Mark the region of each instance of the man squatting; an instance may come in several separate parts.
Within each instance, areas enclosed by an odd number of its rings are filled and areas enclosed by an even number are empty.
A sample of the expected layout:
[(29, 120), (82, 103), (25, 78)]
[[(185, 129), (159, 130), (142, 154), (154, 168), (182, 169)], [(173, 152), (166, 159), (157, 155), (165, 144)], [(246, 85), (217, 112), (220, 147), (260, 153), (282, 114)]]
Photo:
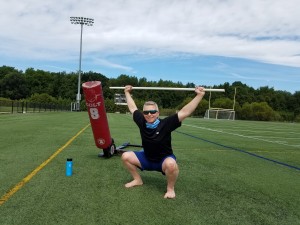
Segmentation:
[(175, 114), (162, 119), (159, 118), (159, 110), (157, 104), (152, 101), (145, 102), (142, 112), (138, 110), (136, 105), (131, 95), (132, 87), (131, 85), (127, 85), (124, 90), (129, 110), (133, 115), (133, 119), (139, 128), (142, 141), (143, 150), (139, 151), (129, 151), (122, 154), (122, 162), (131, 175), (133, 179), (131, 182), (125, 184), (126, 189), (136, 186), (143, 185), (142, 179), (137, 169), (138, 168), (141, 170), (158, 171), (165, 175), (167, 180), (167, 189), (164, 198), (175, 198), (175, 184), (179, 173), (179, 169), (177, 164), (175, 155), (173, 153), (171, 142), (171, 132), (180, 127), (182, 121), (193, 113), (205, 94), (205, 89), (202, 87), (196, 87), (195, 90), (196, 96), (180, 110)]

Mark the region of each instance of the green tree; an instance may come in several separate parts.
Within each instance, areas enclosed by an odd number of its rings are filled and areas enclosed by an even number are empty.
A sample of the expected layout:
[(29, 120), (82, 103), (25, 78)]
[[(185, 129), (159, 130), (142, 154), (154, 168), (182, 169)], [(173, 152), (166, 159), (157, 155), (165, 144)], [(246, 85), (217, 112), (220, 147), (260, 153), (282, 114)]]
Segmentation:
[(0, 66), (0, 80), (4, 78), (4, 76), (10, 73), (15, 72), (22, 73), (22, 71), (19, 71), (13, 67), (6, 66), (2, 66), (1, 68)]
[(214, 108), (218, 108), (231, 109), (233, 108), (233, 100), (232, 100), (228, 98), (220, 98), (216, 99), (212, 104), (213, 109)]
[(1, 88), (0, 97), (2, 97), (9, 98), (13, 100), (17, 100), (22, 99), (27, 97), (28, 91), (27, 87), (26, 86), (26, 81), (24, 77), (21, 72), (14, 70), (11, 72), (10, 72), (3, 77), (0, 82), (0, 90)]
[[(272, 88), (265, 86), (255, 89), (246, 85), (239, 81), (231, 83), (226, 82), (219, 85), (215, 85), (210, 88), (225, 88), (225, 93), (217, 92), (210, 94), (207, 93), (202, 101), (204, 105), (210, 98), (213, 107), (224, 108), (232, 108), (234, 96), (236, 101), (235, 105), (236, 117), (240, 119), (263, 120), (274, 120), (295, 121), (300, 114), (300, 90), (292, 94), (285, 91), (277, 91)], [(47, 94), (60, 102), (65, 102), (69, 104), (70, 101), (75, 101), (78, 87), (78, 74), (73, 72), (69, 73), (63, 72), (57, 73), (53, 73), (41, 70), (36, 70), (32, 68), (28, 68), (25, 72), (19, 71), (13, 67), (3, 66), (0, 69), (0, 97), (8, 98), (14, 100), (30, 98), (36, 94)], [(123, 93), (123, 90), (112, 90), (108, 87), (115, 86), (123, 86), (129, 84), (136, 86), (180, 87), (195, 87), (195, 83), (188, 83), (184, 85), (180, 82), (173, 82), (169, 80), (149, 81), (144, 77), (139, 79), (136, 77), (123, 74), (114, 79), (109, 79), (103, 74), (90, 71), (82, 73), (81, 81), (84, 82), (97, 80), (101, 81), (104, 97), (108, 104), (108, 110), (117, 111), (126, 111), (124, 106), (120, 108), (113, 103), (115, 93)], [(156, 101), (161, 109), (168, 113), (173, 112), (176, 107), (183, 104), (187, 99), (191, 99), (195, 96), (195, 92), (134, 90), (132, 93), (137, 104), (141, 108), (145, 100), (151, 100)], [(195, 111), (194, 115), (198, 115), (204, 112), (208, 108), (208, 104), (205, 109), (200, 108)], [(82, 99), (81, 103), (84, 107), (84, 97), (81, 89)], [(258, 106), (253, 103), (260, 103)]]
[(51, 87), (53, 83), (54, 77), (48, 72), (46, 72), (42, 70), (34, 70), (33, 68), (29, 68), (25, 71), (26, 85), (29, 90), (29, 96), (30, 96), (35, 93), (40, 93), (38, 94), (44, 93), (51, 94), (52, 90)]
[(280, 120), (280, 118), (279, 114), (274, 111), (266, 102), (254, 102), (250, 104), (248, 103), (246, 103), (244, 104), (241, 111), (243, 113), (240, 116), (241, 119), (255, 120), (260, 121), (265, 121)]
[[(191, 116), (202, 117), (203, 117), (205, 113), (208, 108), (209, 103), (208, 102), (206, 99), (202, 99), (200, 103), (192, 114)], [(182, 101), (181, 104), (180, 104), (175, 108), (178, 110), (182, 109), (185, 105), (189, 103), (193, 98), (192, 97), (188, 97)]]
[(35, 103), (51, 103), (56, 104), (57, 102), (57, 100), (53, 97), (48, 94), (44, 93), (40, 94), (37, 93), (33, 94), (29, 99), (28, 97), (28, 101)]

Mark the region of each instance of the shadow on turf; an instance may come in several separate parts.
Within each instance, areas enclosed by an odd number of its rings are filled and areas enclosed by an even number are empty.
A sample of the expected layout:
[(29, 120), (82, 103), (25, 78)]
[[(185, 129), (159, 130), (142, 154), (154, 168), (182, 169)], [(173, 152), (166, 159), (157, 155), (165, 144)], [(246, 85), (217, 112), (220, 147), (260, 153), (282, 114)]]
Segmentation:
[(160, 192), (163, 193), (166, 191), (166, 177), (161, 174), (159, 173), (161, 172), (145, 171), (146, 172), (141, 172), (140, 174), (142, 178), (144, 184), (142, 185), (151, 189), (155, 189)]

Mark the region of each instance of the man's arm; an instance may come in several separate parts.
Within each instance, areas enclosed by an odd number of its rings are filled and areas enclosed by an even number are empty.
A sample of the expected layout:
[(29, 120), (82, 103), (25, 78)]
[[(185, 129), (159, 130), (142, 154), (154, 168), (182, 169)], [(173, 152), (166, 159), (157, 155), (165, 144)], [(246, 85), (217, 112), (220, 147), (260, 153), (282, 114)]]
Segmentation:
[(130, 85), (126, 85), (124, 91), (126, 98), (127, 103), (129, 111), (132, 113), (137, 110), (137, 107), (134, 101), (131, 96), (131, 94), (132, 86)]
[(186, 105), (178, 112), (178, 117), (180, 122), (184, 120), (184, 119), (192, 114), (197, 107), (199, 103), (200, 103), (202, 99), (205, 94), (205, 92), (203, 87), (196, 87), (195, 90), (196, 95), (193, 100), (192, 100)]

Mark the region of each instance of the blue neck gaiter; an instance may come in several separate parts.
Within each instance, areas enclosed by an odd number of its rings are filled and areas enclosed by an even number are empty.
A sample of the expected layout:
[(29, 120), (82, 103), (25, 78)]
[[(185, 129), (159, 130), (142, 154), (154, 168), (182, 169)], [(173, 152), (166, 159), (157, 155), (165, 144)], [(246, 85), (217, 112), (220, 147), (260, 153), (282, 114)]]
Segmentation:
[(153, 129), (157, 128), (157, 127), (160, 122), (159, 118), (158, 120), (157, 118), (153, 123), (150, 123), (146, 122), (146, 128)]

